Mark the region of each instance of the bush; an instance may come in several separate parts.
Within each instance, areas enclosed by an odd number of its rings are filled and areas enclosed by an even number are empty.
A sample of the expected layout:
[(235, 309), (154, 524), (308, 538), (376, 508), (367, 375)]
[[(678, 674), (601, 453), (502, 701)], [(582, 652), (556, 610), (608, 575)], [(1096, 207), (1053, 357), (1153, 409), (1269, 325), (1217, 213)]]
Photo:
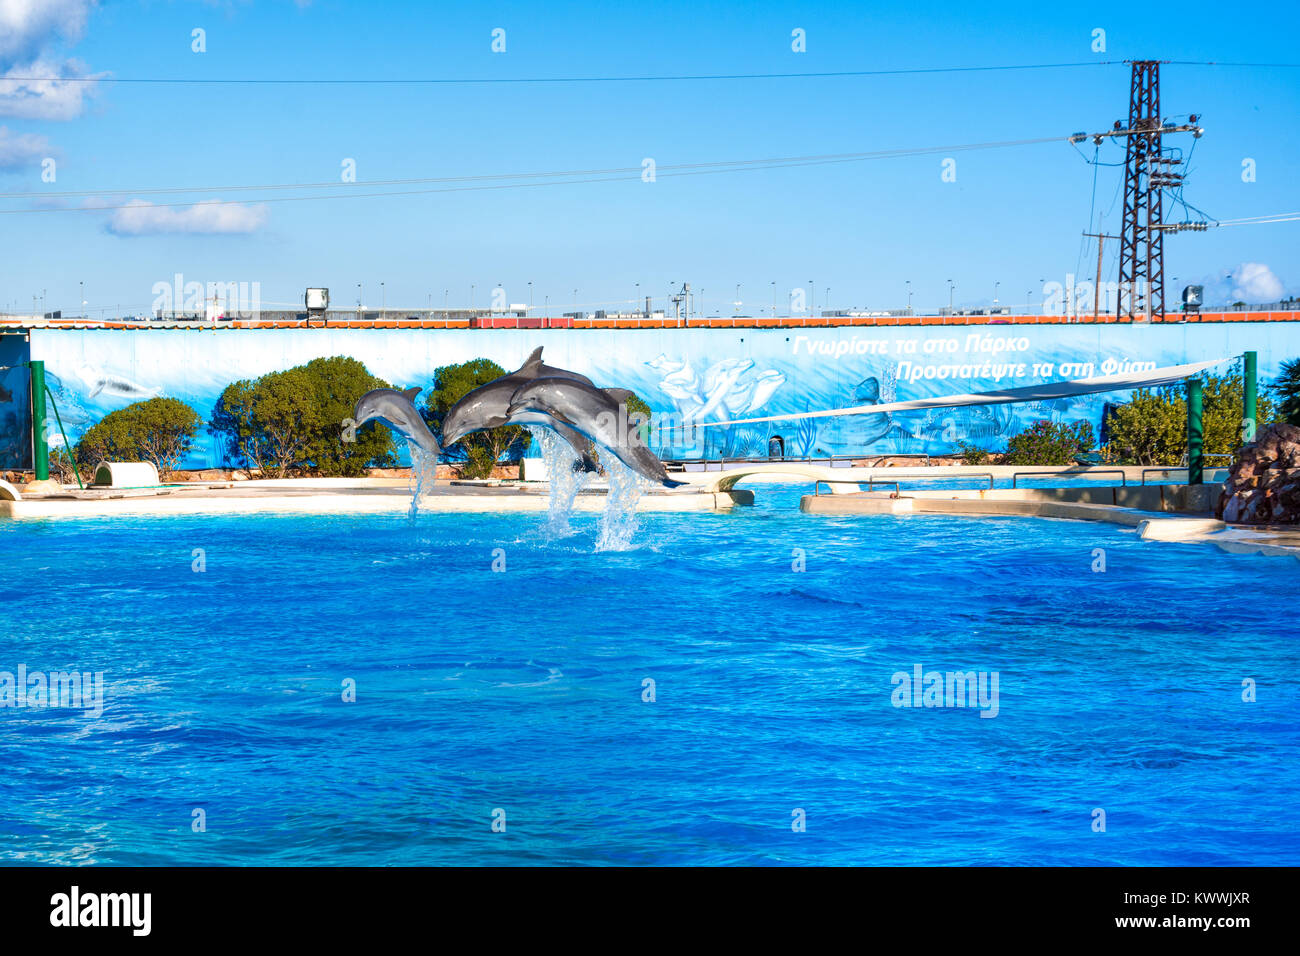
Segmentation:
[(1281, 375), (1277, 381), (1265, 390), (1276, 398), (1278, 419), (1289, 424), (1300, 426), (1300, 357), (1293, 360), (1281, 363)]
[(92, 467), (101, 460), (153, 462), (161, 477), (170, 474), (190, 450), (202, 420), (193, 408), (176, 399), (159, 397), (135, 403), (110, 413), (84, 433), (76, 446), (75, 455), (78, 462)]
[[(527, 449), (532, 437), (523, 426), (503, 426), (469, 434), (450, 446), (442, 447), (447, 459), (461, 462), (460, 473), (465, 478), (487, 478), (503, 454), (518, 458)], [(505, 370), (491, 360), (481, 358), (458, 364), (436, 368), (427, 405), (422, 411), (431, 429), (441, 442), (441, 423), (452, 406), (469, 392), (505, 374)]]
[[(1106, 420), (1109, 456), (1121, 462), (1143, 465), (1177, 465), (1183, 463), (1187, 450), (1186, 386), (1180, 384), (1153, 390), (1138, 390), (1130, 402), (1114, 409)], [(1203, 379), (1202, 418), (1204, 433), (1203, 450), (1205, 454), (1232, 455), (1244, 442), (1242, 419), (1244, 398), (1243, 378), (1239, 372), (1219, 376), (1208, 376)], [(1257, 400), (1256, 420), (1260, 426), (1274, 421), (1277, 412), (1274, 404), (1264, 393)]]
[(959, 455), (965, 465), (971, 466), (988, 464), (991, 459), (990, 453), (986, 450), (970, 445), (963, 441), (958, 441)]
[(225, 460), (279, 479), (293, 470), (311, 470), (325, 476), (360, 476), (371, 464), (382, 466), (395, 462), (392, 432), (375, 421), (356, 429), (354, 442), (343, 442), (344, 420), (350, 419), (358, 399), (370, 389), (389, 387), (385, 382), (369, 374), (362, 363), (348, 357), (333, 357), (231, 384), (221, 393), (207, 430), (219, 439)]
[(1003, 464), (1059, 466), (1071, 464), (1074, 456), (1091, 450), (1094, 442), (1092, 427), (1088, 422), (1079, 422), (1072, 425), (1040, 420), (1033, 423), (1028, 429), (1009, 439), (1007, 452), (1003, 459)]

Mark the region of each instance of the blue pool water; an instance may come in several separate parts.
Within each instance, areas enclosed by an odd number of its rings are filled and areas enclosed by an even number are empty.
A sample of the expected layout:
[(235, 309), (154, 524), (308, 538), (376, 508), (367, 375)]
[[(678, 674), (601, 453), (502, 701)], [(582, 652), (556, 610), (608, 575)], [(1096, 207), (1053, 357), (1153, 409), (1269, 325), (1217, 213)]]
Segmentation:
[[(202, 517), (0, 523), (0, 669), (104, 671), (106, 709), (98, 720), (67, 709), (0, 708), (0, 860), (10, 863), (197, 864), (645, 863), (874, 864), (1296, 864), (1300, 859), (1297, 560), (1227, 554), (1209, 546), (1142, 542), (1118, 526), (1022, 518), (976, 519), (936, 516), (825, 518), (798, 514), (799, 489), (756, 486), (757, 506), (731, 514), (643, 515), (631, 551), (595, 552), (596, 517), (576, 516), (573, 537), (548, 539), (541, 516)], [(984, 719), (977, 709), (894, 707), (892, 674), (928, 669), (999, 672), (998, 716)], [(1094, 808), (1106, 810), (1106, 832), (1092, 832)], [(1256, 681), (1258, 701), (1242, 702), (1245, 678)], [(356, 681), (356, 702), (342, 701), (344, 680)], [(194, 548), (205, 551), (206, 572), (193, 572)], [(793, 811), (805, 811), (806, 833), (792, 830)], [(505, 810), (505, 833), (491, 830), (496, 809)], [(655, 701), (642, 701), (644, 679), (654, 679)], [(205, 812), (206, 832), (194, 832), (195, 809)], [(807, 570), (791, 570), (801, 548)]]

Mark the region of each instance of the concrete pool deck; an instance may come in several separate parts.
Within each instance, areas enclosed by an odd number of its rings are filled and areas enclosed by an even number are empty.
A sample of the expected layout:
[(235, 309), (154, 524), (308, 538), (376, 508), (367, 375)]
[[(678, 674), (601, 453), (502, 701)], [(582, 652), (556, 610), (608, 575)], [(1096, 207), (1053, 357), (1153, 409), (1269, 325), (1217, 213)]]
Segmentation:
[(1211, 543), (1233, 553), (1257, 553), (1300, 557), (1300, 529), (1229, 525), (1212, 515), (1222, 487), (1220, 483), (1193, 485), (1108, 486), (963, 490), (918, 490), (804, 495), (799, 506), (804, 513), (830, 516), (940, 514), (979, 517), (1031, 516), (1073, 520), (1099, 521), (1136, 528), (1142, 540), (1203, 543)]
[[(405, 478), (312, 478), (226, 482), (185, 482), (150, 488), (64, 487), (60, 493), (10, 498), (0, 494), (0, 518), (28, 519), (77, 518), (154, 515), (295, 513), (300, 514), (392, 514), (410, 511), (411, 485)], [(419, 511), (433, 513), (478, 513), (545, 512), (550, 508), (546, 485), (496, 481), (482, 482), (437, 481), (422, 494)], [(678, 489), (650, 489), (639, 500), (637, 512), (679, 512), (728, 510), (738, 505), (752, 504), (753, 495), (750, 491), (712, 492), (697, 486)], [(601, 512), (606, 504), (605, 488), (596, 486), (581, 493), (575, 502), (576, 511)]]
[[(1144, 540), (1211, 542), (1228, 551), (1300, 556), (1300, 529), (1229, 526), (1211, 516), (1222, 485), (1143, 485), (1144, 476), (1166, 481), (1186, 469), (1098, 468), (1076, 467), (1032, 469), (1011, 466), (851, 467), (755, 463), (701, 472), (674, 473), (673, 477), (689, 483), (678, 489), (652, 488), (638, 502), (637, 512), (718, 512), (753, 504), (754, 492), (735, 486), (741, 481), (752, 484), (815, 482), (815, 493), (801, 497), (800, 511), (820, 516), (938, 514), (978, 516), (1029, 516), (1106, 522), (1135, 528)], [(102, 518), (118, 516), (228, 514), (400, 514), (410, 511), (411, 485), (407, 477), (309, 478), (174, 483), (152, 488), (63, 487), (59, 492), (30, 497), (7, 485), (0, 487), (0, 519)], [(419, 511), (430, 513), (481, 513), (544, 512), (550, 507), (546, 483), (503, 480), (480, 482), (439, 480), (422, 495)], [(1095, 482), (1067, 487), (861, 490), (899, 482), (1005, 483), (1015, 475), (1039, 483), (1061, 480)], [(575, 510), (590, 513), (605, 510), (606, 488), (598, 484), (584, 490), (575, 501)], [(1100, 484), (1122, 472), (1126, 485)]]

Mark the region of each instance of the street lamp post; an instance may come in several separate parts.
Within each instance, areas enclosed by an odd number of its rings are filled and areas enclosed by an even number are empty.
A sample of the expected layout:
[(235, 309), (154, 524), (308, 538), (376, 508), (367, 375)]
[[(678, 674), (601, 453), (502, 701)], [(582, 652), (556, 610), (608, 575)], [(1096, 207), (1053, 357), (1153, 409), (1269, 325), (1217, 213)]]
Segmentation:
[(912, 299), (911, 280), (905, 280), (905, 285), (907, 293), (907, 312), (910, 316), (912, 308)]
[(772, 292), (772, 308), (771, 314), (774, 319), (776, 315), (776, 298), (775, 287), (776, 283), (773, 279), (771, 282)]
[(995, 293), (993, 299), (993, 304), (996, 308), (999, 302), (998, 291), (1000, 285), (1000, 281), (995, 281)]
[(953, 291), (955, 287), (954, 281), (950, 278), (946, 281), (948, 281), (950, 288), (950, 292), (949, 315), (951, 316), (953, 312)]

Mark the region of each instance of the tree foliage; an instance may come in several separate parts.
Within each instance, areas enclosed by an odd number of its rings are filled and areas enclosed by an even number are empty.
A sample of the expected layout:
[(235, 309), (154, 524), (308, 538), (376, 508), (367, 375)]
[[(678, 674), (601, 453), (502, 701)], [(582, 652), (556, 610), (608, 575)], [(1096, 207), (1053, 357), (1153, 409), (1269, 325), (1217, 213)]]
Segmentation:
[(1071, 464), (1074, 456), (1090, 450), (1094, 444), (1094, 437), (1091, 425), (1085, 421), (1069, 424), (1039, 419), (1019, 434), (1009, 439), (1007, 452), (1003, 459), (1003, 464), (1058, 466)]
[[(527, 449), (532, 437), (523, 426), (503, 426), (468, 434), (452, 445), (442, 447), (447, 458), (461, 463), (461, 474), (468, 478), (486, 478), (504, 454), (517, 459)], [(431, 429), (441, 442), (441, 425), (451, 407), (472, 390), (505, 374), (505, 369), (488, 359), (478, 358), (460, 364), (437, 367), (423, 413)]]
[(1300, 426), (1300, 358), (1289, 361), (1284, 361), (1281, 366), (1281, 376), (1266, 390), (1276, 399), (1278, 419), (1288, 424)]
[(367, 467), (389, 465), (395, 461), (393, 439), (388, 429), (374, 421), (354, 430), (355, 441), (345, 441), (345, 421), (351, 417), (358, 399), (371, 389), (388, 387), (387, 383), (370, 374), (360, 361), (340, 356), (313, 360), (304, 365), (229, 384), (219, 397), (207, 430), (219, 439), (226, 460), (270, 477), (283, 477), (292, 471), (310, 471), (327, 476), (363, 476)]
[(93, 466), (100, 461), (147, 461), (153, 463), (162, 477), (174, 471), (191, 448), (202, 419), (193, 408), (176, 399), (159, 397), (138, 402), (110, 413), (84, 433), (76, 447), (76, 458), (81, 464)]
[[(1143, 465), (1177, 465), (1184, 462), (1187, 451), (1187, 421), (1186, 388), (1180, 384), (1152, 390), (1137, 390), (1131, 401), (1114, 409), (1107, 420), (1108, 458), (1122, 462)], [(1203, 452), (1207, 455), (1232, 455), (1246, 440), (1243, 423), (1244, 397), (1243, 377), (1239, 371), (1222, 375), (1204, 377), (1202, 395)], [(1266, 393), (1257, 397), (1256, 422), (1260, 426), (1276, 420), (1277, 409)]]

